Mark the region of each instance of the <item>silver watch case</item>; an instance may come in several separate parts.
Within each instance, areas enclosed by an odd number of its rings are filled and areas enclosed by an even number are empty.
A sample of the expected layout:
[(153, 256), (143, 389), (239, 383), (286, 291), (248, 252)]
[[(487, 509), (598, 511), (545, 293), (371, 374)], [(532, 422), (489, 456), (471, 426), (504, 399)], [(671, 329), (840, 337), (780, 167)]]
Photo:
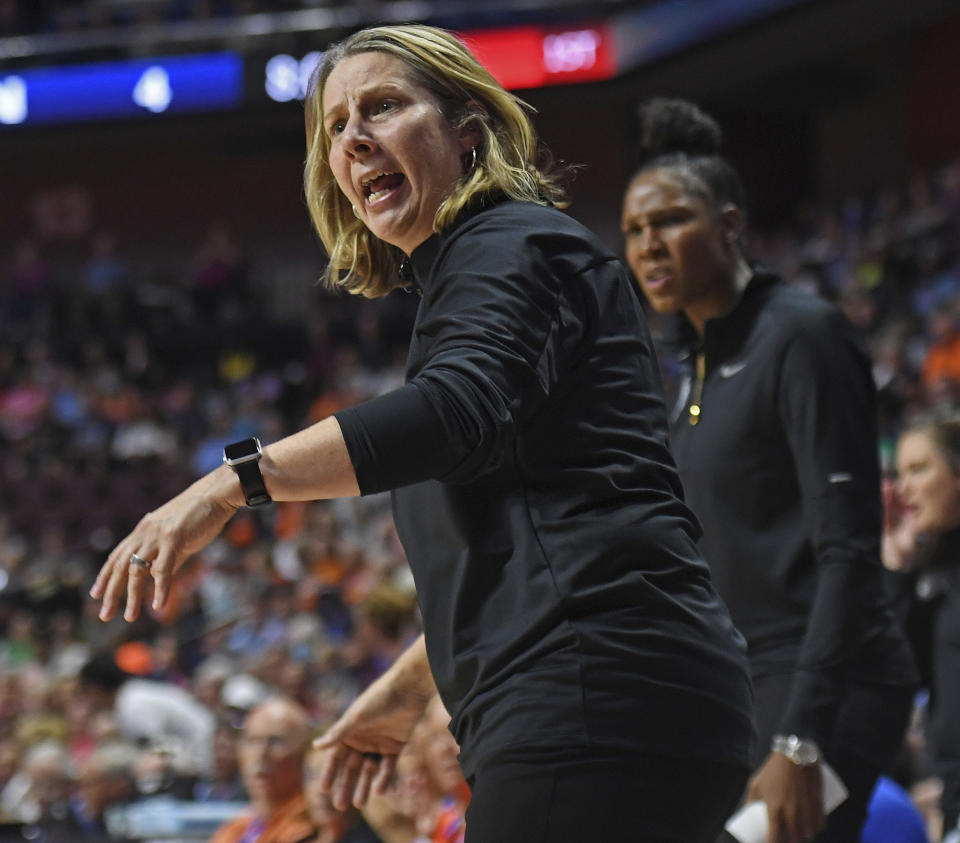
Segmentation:
[(803, 739), (796, 735), (776, 735), (773, 740), (771, 750), (783, 755), (798, 766), (809, 766), (819, 763), (822, 757), (818, 745), (813, 741)]

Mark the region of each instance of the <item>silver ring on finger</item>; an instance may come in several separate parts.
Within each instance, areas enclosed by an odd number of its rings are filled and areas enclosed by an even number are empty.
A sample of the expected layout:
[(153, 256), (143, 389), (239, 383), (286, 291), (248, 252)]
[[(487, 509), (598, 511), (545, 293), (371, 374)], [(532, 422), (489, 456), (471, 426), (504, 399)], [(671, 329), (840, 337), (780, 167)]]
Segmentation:
[(152, 565), (152, 562), (145, 559), (136, 553), (132, 553), (129, 560), (129, 565), (132, 567), (139, 567), (145, 571), (149, 571)]

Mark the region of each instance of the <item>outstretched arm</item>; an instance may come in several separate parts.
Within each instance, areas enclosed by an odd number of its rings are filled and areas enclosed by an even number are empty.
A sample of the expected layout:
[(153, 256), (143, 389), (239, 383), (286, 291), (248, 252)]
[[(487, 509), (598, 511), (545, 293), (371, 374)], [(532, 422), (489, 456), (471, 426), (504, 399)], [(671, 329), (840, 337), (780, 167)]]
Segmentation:
[[(116, 546), (104, 564), (90, 592), (91, 596), (102, 601), (100, 618), (107, 621), (114, 616), (126, 591), (125, 618), (130, 621), (137, 619), (150, 577), (154, 582), (154, 608), (161, 608), (168, 598), (172, 578), (188, 558), (210, 543), (221, 531), (228, 520), (245, 503), (239, 482), (232, 468), (222, 466), (197, 481), (171, 500), (143, 517), (131, 533)], [(337, 419), (331, 417), (265, 448), (260, 465), (268, 492), (276, 501), (315, 500), (359, 495), (357, 480)], [(149, 569), (130, 565), (133, 553), (150, 563)]]
[(326, 733), (314, 742), (316, 748), (333, 750), (321, 778), (321, 788), (331, 794), (335, 807), (344, 811), (351, 804), (362, 808), (373, 786), (380, 793), (386, 790), (394, 769), (397, 756), (403, 748), (432, 697), (437, 693), (427, 658), (424, 639), (422, 634), (397, 660), (391, 668), (368, 687)]

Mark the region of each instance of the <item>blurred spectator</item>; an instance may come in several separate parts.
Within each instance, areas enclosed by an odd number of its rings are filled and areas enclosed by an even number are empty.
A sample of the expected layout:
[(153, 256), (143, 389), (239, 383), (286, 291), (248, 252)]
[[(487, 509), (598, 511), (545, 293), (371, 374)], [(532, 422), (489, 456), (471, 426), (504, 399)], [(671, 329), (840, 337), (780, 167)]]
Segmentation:
[(418, 610), (415, 593), (403, 591), (388, 583), (382, 583), (372, 590), (356, 612), (356, 626), (353, 637), (344, 650), (344, 660), (363, 686), (367, 685), (383, 673), (419, 633)]
[(249, 614), (240, 618), (234, 626), (228, 638), (227, 645), (228, 651), (240, 657), (255, 657), (262, 656), (272, 647), (285, 644), (287, 636), (285, 607), (288, 607), (289, 589), (278, 584), (270, 587), (264, 599), (254, 601)]
[(12, 812), (16, 805), (4, 798), (3, 794), (8, 785), (17, 775), (22, 755), (21, 748), (16, 740), (11, 737), (0, 738), (0, 822), (14, 819)]
[(197, 475), (201, 475), (221, 465), (224, 446), (239, 436), (249, 435), (248, 431), (238, 431), (230, 408), (225, 401), (217, 396), (212, 396), (206, 408), (209, 425), (207, 435), (197, 444), (193, 455), (192, 468)]
[(88, 759), (98, 745), (98, 741), (94, 733), (94, 707), (91, 700), (79, 693), (73, 692), (65, 702), (63, 707), (66, 726), (66, 737), (65, 742), (71, 761), (75, 768), (79, 766)]
[(80, 768), (78, 778), (78, 788), (73, 801), (73, 816), (80, 830), (79, 839), (89, 838), (98, 840), (108, 836), (107, 813), (109, 809), (130, 803), (136, 796), (133, 775), (133, 768), (136, 752), (131, 746), (121, 743), (109, 743), (97, 749)]
[(0, 432), (7, 440), (21, 440), (38, 434), (45, 421), (51, 396), (51, 388), (39, 378), (36, 370), (28, 367), (20, 373), (15, 382), (6, 389), (3, 403), (0, 407)]
[(81, 640), (76, 617), (69, 609), (60, 609), (51, 615), (48, 624), (49, 648), (48, 669), (54, 678), (69, 677), (75, 676), (89, 657), (90, 653), (89, 645)]
[(275, 697), (254, 708), (247, 717), (240, 740), (239, 754), (242, 776), (251, 800), (251, 810), (219, 829), (210, 843), (306, 843), (315, 836), (315, 827), (308, 813), (302, 786), (303, 761), (310, 742), (310, 729), (306, 712), (297, 704), (285, 698)]
[(193, 789), (193, 797), (197, 802), (214, 801), (247, 801), (248, 797), (240, 772), (237, 745), (240, 734), (228, 721), (220, 721), (214, 734), (212, 767), (210, 775), (197, 781)]
[(81, 293), (77, 323), (78, 327), (85, 326), (88, 330), (99, 331), (111, 330), (125, 322), (129, 306), (127, 285), (129, 270), (127, 263), (118, 256), (116, 236), (110, 231), (100, 231), (90, 241), (90, 255), (81, 274)]
[(30, 748), (24, 756), (19, 770), (8, 782), (0, 795), (0, 804), (5, 815), (22, 822), (40, 823), (46, 820), (65, 821), (69, 814), (69, 800), (71, 781), (69, 758), (64, 748), (60, 743), (51, 740), (39, 743)]
[(192, 686), (193, 693), (200, 702), (213, 712), (221, 712), (221, 695), (224, 684), (236, 670), (236, 666), (233, 660), (220, 653), (214, 653), (201, 662), (193, 673)]
[(960, 328), (957, 324), (956, 306), (951, 301), (938, 305), (929, 318), (929, 331), (931, 342), (923, 364), (923, 381), (928, 391), (932, 394), (938, 384), (945, 380), (960, 381)]
[(167, 461), (176, 455), (177, 443), (174, 433), (163, 425), (152, 411), (141, 405), (132, 408), (130, 417), (117, 427), (111, 443), (111, 455), (116, 459), (122, 461), (137, 461), (155, 457)]
[(196, 266), (193, 282), (194, 303), (201, 321), (210, 324), (233, 317), (236, 305), (245, 295), (246, 276), (242, 254), (238, 243), (225, 221), (220, 220), (211, 224), (207, 231), (206, 238), (199, 248), (195, 258)]
[(12, 294), (12, 301), (8, 304), (11, 321), (29, 325), (39, 318), (47, 315), (49, 306), (49, 294), (52, 283), (52, 276), (49, 264), (42, 256), (36, 241), (25, 239), (19, 243), (13, 256), (6, 287)]
[(198, 590), (204, 615), (212, 627), (238, 620), (242, 614), (249, 611), (252, 596), (267, 586), (265, 552), (260, 548), (252, 548), (242, 551), (230, 545), (225, 540), (217, 540), (202, 551), (201, 558), (204, 563), (198, 585)]
[[(186, 691), (162, 682), (139, 678), (120, 668), (113, 653), (101, 652), (92, 657), (82, 669), (83, 693), (88, 694), (98, 709), (113, 710), (120, 734), (126, 739), (147, 746), (175, 747), (190, 758), (193, 772), (200, 774), (209, 773), (213, 735), (216, 723), (213, 713)], [(148, 661), (140, 668), (147, 674), (152, 665)]]
[(156, 681), (169, 683), (185, 689), (189, 686), (189, 680), (180, 662), (180, 647), (176, 635), (171, 631), (163, 631), (156, 636), (153, 646), (153, 663), (150, 678)]
[(158, 745), (143, 748), (132, 764), (132, 774), (137, 794), (141, 797), (149, 797), (165, 795), (178, 799), (191, 799), (196, 782), (196, 776), (192, 774), (189, 759), (185, 757), (182, 748), (175, 746), (168, 748)]
[(0, 651), (0, 660), (6, 666), (14, 669), (25, 665), (33, 661), (36, 655), (36, 644), (35, 617), (26, 610), (20, 610), (12, 613), (8, 623), (7, 632)]
[(224, 682), (221, 692), (221, 701), (231, 715), (239, 715), (239, 719), (231, 718), (231, 722), (235, 722), (238, 727), (242, 726), (251, 710), (265, 702), (271, 695), (271, 689), (258, 679), (248, 673), (238, 673), (231, 676)]

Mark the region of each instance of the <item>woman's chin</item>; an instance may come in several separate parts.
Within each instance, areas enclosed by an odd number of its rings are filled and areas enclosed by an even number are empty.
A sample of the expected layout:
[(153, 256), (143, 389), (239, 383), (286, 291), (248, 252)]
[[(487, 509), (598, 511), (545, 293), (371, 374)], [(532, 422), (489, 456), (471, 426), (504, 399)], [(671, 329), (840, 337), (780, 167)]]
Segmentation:
[(671, 315), (677, 313), (681, 308), (678, 300), (675, 296), (667, 295), (653, 295), (649, 293), (645, 293), (647, 300), (654, 311), (660, 315)]

